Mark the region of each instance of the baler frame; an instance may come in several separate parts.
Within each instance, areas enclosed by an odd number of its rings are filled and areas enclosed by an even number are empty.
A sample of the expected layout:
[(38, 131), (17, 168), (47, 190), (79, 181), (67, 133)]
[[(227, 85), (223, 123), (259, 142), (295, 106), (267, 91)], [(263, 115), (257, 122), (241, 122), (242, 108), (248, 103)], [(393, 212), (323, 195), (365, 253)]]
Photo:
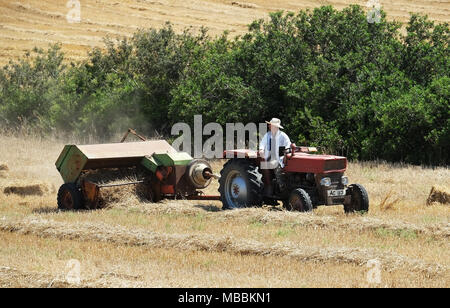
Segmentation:
[[(141, 142), (117, 143), (90, 145), (66, 145), (55, 163), (65, 183), (60, 189), (58, 207), (65, 209), (64, 200), (68, 200), (68, 192), (71, 196), (79, 194), (79, 199), (83, 201), (83, 205), (76, 206), (91, 209), (98, 208), (102, 188), (115, 187), (130, 185), (144, 185), (147, 192), (147, 198), (151, 201), (159, 201), (164, 198), (175, 199), (179, 198), (203, 200), (219, 200), (220, 196), (206, 196), (199, 190), (207, 187), (214, 176), (212, 169), (207, 161), (194, 159), (188, 154), (184, 152), (178, 152), (164, 140), (149, 140)], [(97, 183), (88, 179), (84, 176), (93, 170), (103, 171), (109, 169), (120, 170), (134, 168), (143, 176), (135, 181), (130, 181), (123, 183)]]

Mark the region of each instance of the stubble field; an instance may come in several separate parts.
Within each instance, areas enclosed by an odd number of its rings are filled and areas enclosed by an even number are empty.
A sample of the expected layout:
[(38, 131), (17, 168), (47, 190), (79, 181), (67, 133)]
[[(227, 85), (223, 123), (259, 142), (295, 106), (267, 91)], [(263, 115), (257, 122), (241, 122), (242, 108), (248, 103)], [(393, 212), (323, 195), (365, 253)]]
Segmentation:
[[(344, 215), (342, 206), (320, 207), (309, 214), (282, 211), (280, 207), (251, 208), (233, 211), (222, 211), (220, 202), (182, 200), (148, 204), (136, 198), (131, 189), (113, 193), (119, 196), (108, 208), (95, 211), (61, 212), (56, 209), (56, 192), (62, 181), (53, 164), (63, 146), (61, 142), (33, 137), (0, 136), (0, 163), (6, 170), (0, 172), (0, 286), (77, 287), (67, 281), (68, 260), (79, 260), (81, 267), (81, 286), (158, 287), (450, 287), (449, 262), (450, 208), (437, 202), (427, 206), (426, 200), (431, 187), (437, 183), (449, 187), (450, 171), (446, 168), (429, 169), (405, 165), (394, 165), (383, 163), (351, 163), (348, 172), (351, 181), (363, 184), (369, 192), (371, 207), (367, 215)], [(371, 268), (366, 263), (374, 259), (379, 261), (381, 272), (381, 283), (368, 283), (367, 276)], [(12, 186), (26, 188), (7, 195), (5, 189)], [(213, 164), (216, 173), (220, 170), (222, 162), (217, 160)], [(217, 183), (208, 188), (208, 193), (216, 193)]]
[[(450, 244), (450, 206), (437, 203), (426, 205), (426, 200), (433, 184), (450, 188), (450, 171), (446, 168), (427, 168), (378, 162), (350, 163), (348, 173), (351, 182), (364, 184), (369, 193), (371, 208), (367, 215), (345, 215), (342, 206), (318, 208), (309, 214), (287, 212), (278, 207), (251, 208), (235, 211), (222, 211), (220, 202), (169, 201), (153, 204), (140, 201), (131, 191), (112, 192), (119, 197), (105, 209), (95, 211), (61, 212), (56, 209), (56, 193), (62, 182), (54, 164), (64, 144), (60, 141), (29, 136), (13, 136), (0, 133), (0, 287), (309, 287), (450, 287)], [(66, 1), (46, 0), (0, 0), (0, 66), (18, 58), (35, 46), (46, 48), (49, 44), (60, 43), (70, 61), (82, 60), (93, 47), (102, 47), (105, 36), (115, 38), (129, 36), (141, 28), (160, 27), (169, 20), (177, 32), (191, 26), (195, 32), (202, 26), (208, 27), (211, 35), (217, 35), (228, 29), (232, 37), (245, 33), (247, 24), (258, 18), (267, 18), (269, 12), (279, 10), (297, 11), (329, 4), (340, 10), (353, 2), (364, 7), (367, 1), (332, 0), (328, 1), (256, 0), (251, 1), (213, 0), (200, 1), (158, 0), (127, 0), (123, 1), (81, 0), (81, 23), (68, 23)], [(380, 1), (389, 18), (406, 23), (410, 12), (428, 14), (431, 20), (450, 22), (450, 2), (446, 0), (400, 0), (396, 1)], [(81, 285), (71, 283), (67, 279), (69, 260), (79, 260), (81, 268)], [(373, 267), (366, 266), (373, 259), (380, 263), (381, 283), (370, 283), (367, 278)], [(217, 182), (207, 189), (210, 194), (217, 194)], [(216, 172), (220, 170), (223, 161), (214, 161), (213, 165)]]

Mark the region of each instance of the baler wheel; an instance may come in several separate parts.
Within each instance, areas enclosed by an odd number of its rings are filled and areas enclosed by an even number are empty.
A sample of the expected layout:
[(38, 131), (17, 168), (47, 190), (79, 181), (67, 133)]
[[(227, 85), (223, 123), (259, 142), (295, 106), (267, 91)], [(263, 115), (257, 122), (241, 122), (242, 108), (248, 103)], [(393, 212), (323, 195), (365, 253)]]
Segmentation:
[(344, 209), (346, 213), (350, 213), (357, 212), (364, 213), (368, 212), (369, 208), (369, 199), (368, 194), (364, 187), (362, 185), (358, 184), (353, 184), (349, 186), (349, 191), (351, 195), (351, 200), (349, 204), (344, 204)]
[(292, 191), (288, 199), (289, 200), (284, 201), (283, 204), (286, 209), (290, 211), (309, 212), (313, 210), (313, 205), (310, 197), (308, 193), (304, 190), (300, 188), (297, 188)]
[(63, 210), (74, 210), (83, 209), (84, 207), (83, 197), (81, 191), (77, 188), (75, 184), (67, 183), (68, 184), (63, 184), (60, 188), (58, 192), (57, 200), (58, 204), (58, 209)]

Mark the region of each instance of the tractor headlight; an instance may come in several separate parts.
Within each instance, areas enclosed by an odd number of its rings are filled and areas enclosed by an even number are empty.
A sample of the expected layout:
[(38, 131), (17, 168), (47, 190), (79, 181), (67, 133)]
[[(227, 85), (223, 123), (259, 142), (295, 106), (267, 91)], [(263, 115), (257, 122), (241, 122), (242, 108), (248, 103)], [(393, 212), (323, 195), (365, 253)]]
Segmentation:
[(331, 185), (331, 179), (328, 177), (324, 177), (326, 178), (322, 178), (320, 182), (320, 183), (322, 186), (326, 186), (327, 187)]
[(344, 185), (348, 185), (349, 181), (347, 176), (342, 176), (341, 179), (341, 183)]

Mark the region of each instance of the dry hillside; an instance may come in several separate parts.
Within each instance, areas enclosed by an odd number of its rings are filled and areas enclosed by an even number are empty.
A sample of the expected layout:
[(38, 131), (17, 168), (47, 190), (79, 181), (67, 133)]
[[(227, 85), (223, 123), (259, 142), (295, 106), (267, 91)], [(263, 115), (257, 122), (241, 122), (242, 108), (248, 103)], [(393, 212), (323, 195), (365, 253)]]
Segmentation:
[[(228, 0), (193, 0), (189, 1), (173, 0), (126, 0), (122, 1), (100, 0), (81, 0), (81, 23), (73, 24), (67, 22), (66, 17), (70, 9), (66, 7), (66, 0), (0, 0), (0, 65), (16, 58), (35, 46), (46, 47), (51, 43), (62, 42), (64, 50), (71, 60), (82, 59), (90, 48), (102, 45), (102, 40), (105, 36), (118, 37), (130, 35), (140, 28), (159, 27), (169, 20), (178, 31), (191, 26), (195, 29), (206, 25), (212, 34), (218, 34), (225, 30), (229, 30), (232, 36), (242, 34), (251, 21), (258, 18), (266, 17), (268, 12), (279, 10), (296, 11), (330, 4), (339, 9), (353, 3), (365, 6), (366, 0), (302, 0), (298, 1), (286, 0), (269, 1), (265, 0), (240, 1)], [(428, 14), (431, 19), (442, 22), (450, 20), (450, 0), (405, 0), (391, 1), (381, 0), (380, 2), (390, 19), (395, 19), (403, 22), (407, 20), (410, 12)]]

